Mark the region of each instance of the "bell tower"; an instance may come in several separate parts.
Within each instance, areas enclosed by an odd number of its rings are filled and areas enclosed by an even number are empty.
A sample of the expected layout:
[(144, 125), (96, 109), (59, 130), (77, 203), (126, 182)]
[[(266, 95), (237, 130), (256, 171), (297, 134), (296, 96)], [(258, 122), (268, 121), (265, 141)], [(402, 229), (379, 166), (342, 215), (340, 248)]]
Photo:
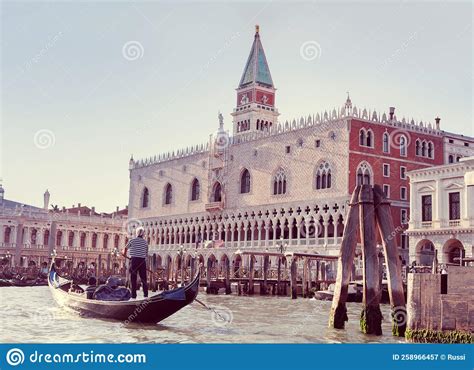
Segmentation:
[(233, 118), (233, 134), (237, 135), (251, 132), (269, 130), (272, 126), (277, 125), (278, 111), (275, 107), (275, 89), (261, 41), (259, 27), (257, 24), (253, 44), (248, 59), (237, 90), (237, 104), (232, 114)]

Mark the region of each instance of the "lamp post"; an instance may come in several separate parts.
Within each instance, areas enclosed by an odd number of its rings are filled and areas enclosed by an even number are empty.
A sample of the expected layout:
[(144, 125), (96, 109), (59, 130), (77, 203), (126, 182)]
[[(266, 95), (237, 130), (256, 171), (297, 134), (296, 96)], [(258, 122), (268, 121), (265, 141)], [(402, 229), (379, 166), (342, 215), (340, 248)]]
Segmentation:
[[(278, 263), (277, 280), (278, 278), (277, 284), (278, 290), (278, 294), (281, 295), (281, 257), (280, 255), (278, 259)], [(284, 254), (284, 253), (286, 250), (288, 245), (285, 243), (283, 237), (280, 238), (279, 248), (278, 246), (280, 254)]]
[(6, 257), (8, 262), (8, 266), (10, 269), (11, 265), (11, 255), (9, 251), (6, 251)]

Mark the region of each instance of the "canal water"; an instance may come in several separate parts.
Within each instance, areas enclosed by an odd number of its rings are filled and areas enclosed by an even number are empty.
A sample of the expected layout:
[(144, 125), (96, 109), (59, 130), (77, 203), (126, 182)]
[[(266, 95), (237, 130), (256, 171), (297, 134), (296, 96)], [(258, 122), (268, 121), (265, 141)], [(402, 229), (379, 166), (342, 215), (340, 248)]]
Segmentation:
[(52, 298), (48, 287), (2, 287), (0, 291), (0, 342), (73, 343), (222, 343), (381, 343), (405, 341), (391, 336), (390, 310), (389, 305), (382, 305), (383, 321), (383, 336), (369, 336), (361, 333), (359, 327), (360, 303), (348, 303), (349, 320), (345, 330), (327, 329), (328, 315), (331, 302), (306, 299), (291, 300), (285, 297), (255, 297), (199, 294), (198, 298), (207, 304), (216, 308), (219, 315), (207, 310), (196, 302), (158, 324), (153, 325), (131, 324), (125, 325), (120, 322), (81, 317), (77, 313), (58, 307)]

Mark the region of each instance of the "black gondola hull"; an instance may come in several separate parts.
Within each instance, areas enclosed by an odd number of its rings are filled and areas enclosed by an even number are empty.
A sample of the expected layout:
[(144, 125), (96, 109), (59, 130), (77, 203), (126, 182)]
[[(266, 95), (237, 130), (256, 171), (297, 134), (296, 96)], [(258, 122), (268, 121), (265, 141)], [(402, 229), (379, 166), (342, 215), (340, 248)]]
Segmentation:
[(199, 283), (199, 272), (195, 277), (188, 285), (171, 291), (161, 293), (150, 297), (146, 299), (131, 301), (102, 301), (84, 298), (84, 295), (68, 292), (71, 282), (67, 282), (62, 284), (58, 284), (56, 271), (52, 267), (48, 279), (48, 284), (54, 298), (59, 305), (67, 307), (76, 311), (85, 316), (102, 318), (107, 319), (119, 320), (126, 323), (131, 322), (156, 323), (165, 319), (178, 311), (193, 302), (198, 293)]

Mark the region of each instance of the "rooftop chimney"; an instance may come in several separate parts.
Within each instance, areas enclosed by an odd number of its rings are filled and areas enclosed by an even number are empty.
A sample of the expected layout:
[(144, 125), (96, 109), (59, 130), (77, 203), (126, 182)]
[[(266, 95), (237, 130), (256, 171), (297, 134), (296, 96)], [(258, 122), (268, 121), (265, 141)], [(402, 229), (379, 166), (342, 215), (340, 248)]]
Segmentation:
[(119, 212), (119, 206), (116, 206), (116, 212)]
[(389, 112), (390, 120), (391, 122), (394, 118), (395, 107), (389, 107)]
[(92, 209), (92, 213), (95, 213), (95, 206), (92, 206), (91, 209)]
[(439, 130), (440, 128), (440, 120), (442, 120), (438, 117), (435, 118), (436, 125), (436, 129)]

